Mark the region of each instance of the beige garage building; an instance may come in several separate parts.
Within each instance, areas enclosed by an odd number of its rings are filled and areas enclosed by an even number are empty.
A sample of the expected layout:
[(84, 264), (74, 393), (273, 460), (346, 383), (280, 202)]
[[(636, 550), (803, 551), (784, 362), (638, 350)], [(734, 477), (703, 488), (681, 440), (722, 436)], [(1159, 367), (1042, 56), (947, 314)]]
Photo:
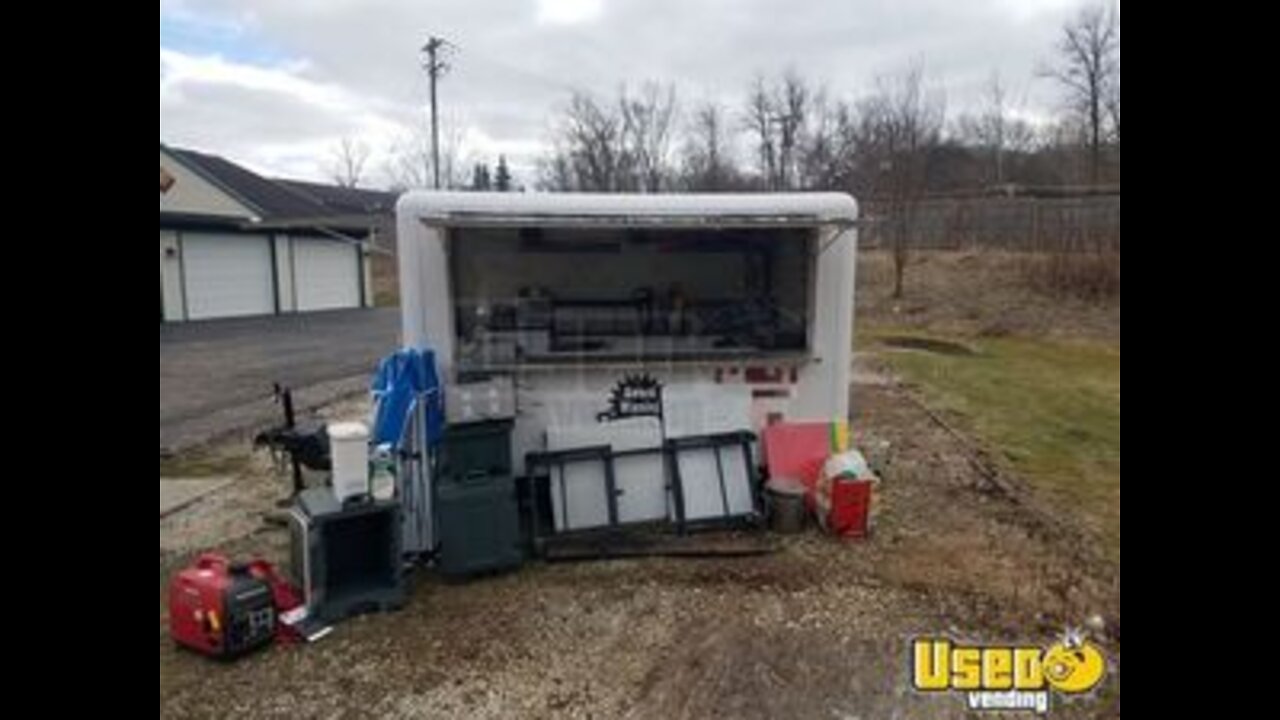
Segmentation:
[(379, 232), (389, 227), (396, 197), (389, 193), (267, 178), (217, 156), (160, 145), (160, 318), (166, 322), (367, 307), (373, 304), (370, 255), (376, 251)]

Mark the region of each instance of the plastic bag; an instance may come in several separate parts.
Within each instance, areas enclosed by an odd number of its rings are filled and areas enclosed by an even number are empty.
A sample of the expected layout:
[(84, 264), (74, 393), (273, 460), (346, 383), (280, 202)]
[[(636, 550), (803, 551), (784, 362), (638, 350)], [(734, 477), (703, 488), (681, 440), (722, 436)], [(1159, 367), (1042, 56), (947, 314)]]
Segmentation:
[(843, 537), (863, 537), (869, 532), (869, 524), (872, 486), (876, 479), (860, 452), (849, 450), (831, 456), (826, 461), (812, 493), (812, 508), (822, 530)]
[(821, 477), (825, 479), (843, 476), (867, 480), (873, 479), (873, 475), (863, 455), (858, 450), (848, 450), (830, 456), (824, 464)]

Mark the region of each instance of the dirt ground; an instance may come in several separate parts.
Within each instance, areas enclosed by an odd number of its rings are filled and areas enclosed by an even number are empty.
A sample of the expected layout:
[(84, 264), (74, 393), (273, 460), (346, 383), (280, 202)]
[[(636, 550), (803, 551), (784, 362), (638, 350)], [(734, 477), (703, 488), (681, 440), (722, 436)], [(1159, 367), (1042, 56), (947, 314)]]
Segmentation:
[[(175, 648), (166, 631), (164, 587), (168, 574), (203, 546), (283, 560), (286, 533), (260, 521), (288, 486), (263, 455), (244, 463), (239, 482), (161, 522), (160, 708), (162, 717), (249, 716), (768, 718), (967, 717), (961, 696), (923, 698), (907, 690), (907, 640), (915, 634), (946, 632), (959, 639), (1045, 641), (1096, 614), (1106, 623), (1100, 639), (1112, 666), (1099, 694), (1054, 708), (1053, 717), (1119, 717), (1120, 574), (1011, 478), (994, 476), (972, 448), (935, 423), (873, 356), (858, 357), (854, 396), (856, 438), (884, 479), (878, 493), (875, 531), (866, 542), (838, 542), (814, 532), (784, 539), (777, 554), (733, 559), (653, 559), (567, 564), (532, 564), (517, 573), (461, 584), (445, 584), (423, 573), (413, 579), (411, 600), (402, 611), (350, 620), (313, 646), (277, 647), (230, 664), (213, 662)], [(334, 417), (360, 411), (359, 402), (328, 410)], [(231, 444), (224, 452), (241, 453), (243, 445)]]

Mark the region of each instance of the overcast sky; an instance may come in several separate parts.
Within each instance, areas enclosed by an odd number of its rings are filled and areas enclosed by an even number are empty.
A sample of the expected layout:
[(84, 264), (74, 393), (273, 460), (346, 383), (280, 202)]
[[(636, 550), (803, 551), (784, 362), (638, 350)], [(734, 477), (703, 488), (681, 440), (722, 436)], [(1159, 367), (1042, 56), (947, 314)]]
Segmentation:
[(380, 184), (389, 147), (424, 124), (428, 89), (419, 49), (431, 33), (452, 41), (451, 72), (439, 84), (442, 115), (460, 138), (467, 159), (494, 161), (500, 152), (510, 157), (519, 182), (532, 183), (532, 168), (547, 136), (549, 120), (574, 87), (612, 95), (621, 83), (635, 85), (651, 78), (675, 83), (684, 105), (714, 97), (736, 111), (753, 76), (778, 74), (790, 66), (837, 96), (851, 98), (867, 91), (876, 78), (923, 59), (930, 84), (944, 92), (950, 117), (976, 105), (992, 72), (997, 70), (1030, 117), (1046, 117), (1055, 110), (1055, 89), (1035, 72), (1049, 58), (1063, 21), (1077, 12), (1082, 0), (508, 0), (160, 0), (160, 138), (163, 143), (215, 152), (271, 175), (325, 180), (335, 145), (346, 135), (370, 146), (369, 181)]

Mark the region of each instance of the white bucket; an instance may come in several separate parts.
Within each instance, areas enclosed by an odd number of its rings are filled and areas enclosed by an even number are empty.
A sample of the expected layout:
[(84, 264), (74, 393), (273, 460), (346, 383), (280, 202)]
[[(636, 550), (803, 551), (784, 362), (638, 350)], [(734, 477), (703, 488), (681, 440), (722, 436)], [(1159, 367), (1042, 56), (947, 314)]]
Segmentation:
[(339, 503), (352, 496), (367, 494), (369, 490), (368, 429), (362, 422), (341, 422), (328, 424), (327, 431), (330, 439), (332, 464), (332, 484), (334, 493)]

